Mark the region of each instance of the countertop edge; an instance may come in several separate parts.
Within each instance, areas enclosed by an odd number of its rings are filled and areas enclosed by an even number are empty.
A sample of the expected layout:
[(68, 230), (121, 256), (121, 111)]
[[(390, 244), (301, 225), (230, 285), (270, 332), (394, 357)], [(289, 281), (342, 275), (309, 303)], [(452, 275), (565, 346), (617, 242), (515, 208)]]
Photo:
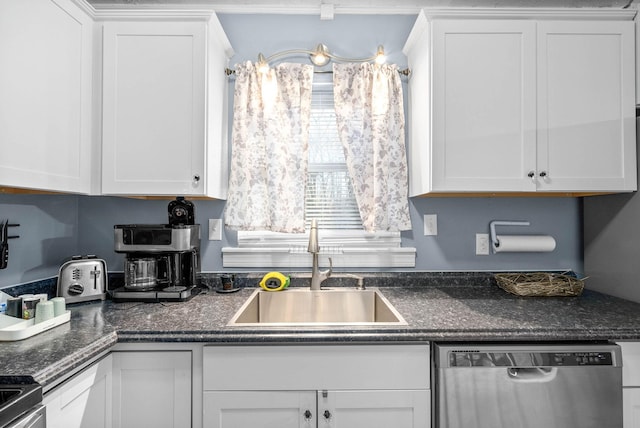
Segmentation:
[(108, 352), (118, 341), (117, 333), (115, 331), (98, 339), (87, 346), (80, 349), (55, 363), (48, 366), (44, 369), (34, 374), (33, 379), (44, 387), (53, 382), (65, 377), (75, 369), (81, 367), (93, 358), (105, 352)]

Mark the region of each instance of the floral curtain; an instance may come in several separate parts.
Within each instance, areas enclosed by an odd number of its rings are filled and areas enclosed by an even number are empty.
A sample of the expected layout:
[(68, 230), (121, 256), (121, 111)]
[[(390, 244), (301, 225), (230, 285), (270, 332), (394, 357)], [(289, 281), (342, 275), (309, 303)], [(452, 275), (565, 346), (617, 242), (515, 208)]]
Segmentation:
[(365, 231), (398, 231), (411, 229), (411, 225), (408, 204), (408, 178), (405, 143), (403, 99), (402, 88), (396, 65), (359, 64), (333, 64), (334, 100), (339, 135), (344, 148), (347, 165), (352, 181)]
[(305, 231), (304, 207), (308, 160), (308, 143), (313, 69), (311, 65), (281, 63), (265, 72), (258, 69), (258, 64), (247, 62), (236, 66), (236, 72), (233, 115), (232, 153), (230, 171), (229, 192), (224, 215), (226, 227), (238, 230), (264, 230), (299, 233)]

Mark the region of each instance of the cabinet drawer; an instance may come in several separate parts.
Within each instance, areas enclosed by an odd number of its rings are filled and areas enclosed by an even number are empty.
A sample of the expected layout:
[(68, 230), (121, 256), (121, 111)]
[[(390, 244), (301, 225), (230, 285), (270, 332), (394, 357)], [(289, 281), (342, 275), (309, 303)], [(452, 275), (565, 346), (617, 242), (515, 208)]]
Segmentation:
[(208, 346), (203, 349), (203, 378), (204, 390), (289, 390), (320, 389), (429, 389), (430, 362), (429, 345), (324, 345), (278, 346)]
[(627, 387), (628, 386), (640, 387), (640, 342), (621, 342), (617, 344), (620, 345), (622, 352), (623, 382), (623, 386)]

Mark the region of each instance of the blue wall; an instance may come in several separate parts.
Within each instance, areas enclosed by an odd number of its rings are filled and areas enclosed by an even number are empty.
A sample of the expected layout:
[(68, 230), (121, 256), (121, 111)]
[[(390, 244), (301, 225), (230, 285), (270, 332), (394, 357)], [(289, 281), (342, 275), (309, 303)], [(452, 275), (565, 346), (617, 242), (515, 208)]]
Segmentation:
[[(582, 273), (581, 200), (569, 198), (535, 198), (414, 198), (410, 202), (413, 230), (402, 234), (403, 245), (417, 247), (416, 270), (435, 271), (572, 269)], [(105, 259), (111, 271), (121, 271), (123, 256), (113, 253), (113, 225), (125, 223), (166, 223), (168, 201), (131, 199), (111, 197), (60, 195), (0, 195), (0, 220), (6, 218), (23, 225), (16, 231), (22, 238), (10, 241), (9, 269), (0, 270), (0, 288), (57, 275), (59, 266), (65, 259), (75, 254), (95, 254)], [(348, 57), (362, 57), (372, 55), (379, 44), (383, 44), (390, 60), (405, 68), (406, 60), (400, 51), (415, 20), (415, 16), (337, 15), (333, 21), (321, 21), (318, 16), (272, 15), (223, 15), (219, 16), (236, 53), (231, 64), (247, 60), (255, 60), (260, 52), (267, 56), (279, 51), (295, 48), (312, 48), (319, 43), (324, 43), (337, 55)], [(557, 239), (557, 249), (551, 253), (502, 254), (483, 256), (475, 256), (475, 233), (488, 233), (488, 223), (493, 220), (528, 220), (532, 224), (527, 232), (550, 234)], [(222, 270), (221, 247), (236, 244), (236, 232), (225, 230), (222, 241), (208, 241), (203, 232), (202, 249), (203, 271), (210, 272)], [(206, 226), (208, 218), (221, 218), (225, 202), (197, 200), (195, 204), (197, 221)], [(423, 214), (438, 214), (438, 236), (423, 236)]]
[(61, 258), (77, 253), (78, 241), (80, 236), (78, 219), (79, 213), (77, 196), (69, 195), (50, 196), (46, 195), (0, 195), (0, 221), (7, 219), (12, 223), (19, 223), (20, 227), (9, 229), (10, 235), (20, 235), (18, 239), (9, 239), (9, 260), (8, 267), (0, 272), (0, 287), (24, 283), (57, 275)]

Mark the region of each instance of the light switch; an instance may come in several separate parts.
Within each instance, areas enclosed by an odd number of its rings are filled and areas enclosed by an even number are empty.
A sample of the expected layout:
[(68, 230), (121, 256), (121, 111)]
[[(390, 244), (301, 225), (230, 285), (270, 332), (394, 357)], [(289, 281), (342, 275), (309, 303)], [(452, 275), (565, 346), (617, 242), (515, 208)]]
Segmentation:
[(432, 235), (436, 235), (438, 234), (437, 227), (437, 215), (435, 214), (425, 214), (424, 217), (424, 234), (425, 236)]
[(219, 241), (222, 240), (222, 223), (221, 219), (209, 219), (209, 240), (213, 241), (215, 240)]

